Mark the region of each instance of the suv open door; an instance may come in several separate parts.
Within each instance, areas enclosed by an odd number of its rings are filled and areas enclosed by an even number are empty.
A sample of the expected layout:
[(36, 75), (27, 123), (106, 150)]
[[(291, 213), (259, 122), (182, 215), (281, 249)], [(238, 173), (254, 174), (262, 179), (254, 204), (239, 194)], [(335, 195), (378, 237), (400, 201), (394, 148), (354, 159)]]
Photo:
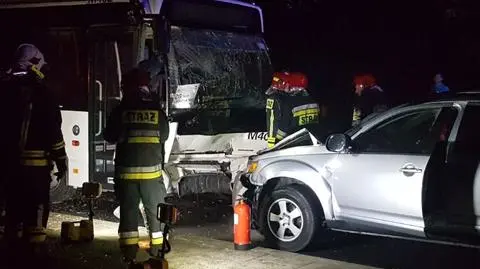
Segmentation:
[(480, 115), (480, 103), (469, 103), (463, 110), (461, 122), (459, 118), (454, 127), (454, 132), (447, 143), (438, 144), (428, 166), (429, 173), (425, 175), (424, 191), (424, 205), (425, 233), (429, 238), (441, 240), (447, 239), (468, 244), (480, 244), (480, 238), (480, 140), (476, 131), (478, 124), (478, 115)]

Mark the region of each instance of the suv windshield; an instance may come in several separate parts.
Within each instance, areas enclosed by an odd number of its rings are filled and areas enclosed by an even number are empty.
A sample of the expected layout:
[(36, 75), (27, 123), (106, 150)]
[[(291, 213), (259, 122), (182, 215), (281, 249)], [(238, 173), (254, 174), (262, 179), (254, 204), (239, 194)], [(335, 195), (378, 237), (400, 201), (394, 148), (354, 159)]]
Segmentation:
[(265, 91), (271, 80), (272, 68), (264, 40), (257, 36), (226, 32), (172, 27), (171, 34), (171, 48), (169, 54), (169, 68), (170, 82), (169, 105), (170, 112), (175, 120), (179, 122), (179, 134), (211, 134), (241, 132), (256, 132), (265, 130)]

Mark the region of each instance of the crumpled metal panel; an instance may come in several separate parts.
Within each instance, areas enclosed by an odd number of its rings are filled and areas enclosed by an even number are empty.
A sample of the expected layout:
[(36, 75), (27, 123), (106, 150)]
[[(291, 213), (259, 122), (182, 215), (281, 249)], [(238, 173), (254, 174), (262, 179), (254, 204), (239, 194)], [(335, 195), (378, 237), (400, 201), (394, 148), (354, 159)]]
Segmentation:
[(208, 173), (210, 174), (196, 174), (184, 176), (179, 183), (179, 193), (180, 197), (191, 194), (210, 193), (215, 193), (231, 195), (230, 180), (229, 178), (223, 174)]

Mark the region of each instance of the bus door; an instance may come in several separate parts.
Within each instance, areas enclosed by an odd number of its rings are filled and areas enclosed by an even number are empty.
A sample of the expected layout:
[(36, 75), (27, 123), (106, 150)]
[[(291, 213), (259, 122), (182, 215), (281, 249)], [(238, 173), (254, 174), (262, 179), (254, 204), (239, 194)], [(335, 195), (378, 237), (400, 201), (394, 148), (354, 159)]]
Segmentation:
[(120, 89), (121, 74), (133, 67), (135, 63), (135, 45), (136, 33), (135, 29), (96, 29), (89, 31), (89, 65), (90, 77), (89, 81), (90, 89), (89, 93), (90, 101), (90, 120), (92, 128), (90, 130), (91, 143), (90, 152), (90, 179), (103, 184), (104, 189), (109, 190), (113, 190), (114, 164), (114, 159), (115, 145), (105, 141), (103, 137), (103, 132), (109, 115), (113, 108), (119, 104), (122, 96)]

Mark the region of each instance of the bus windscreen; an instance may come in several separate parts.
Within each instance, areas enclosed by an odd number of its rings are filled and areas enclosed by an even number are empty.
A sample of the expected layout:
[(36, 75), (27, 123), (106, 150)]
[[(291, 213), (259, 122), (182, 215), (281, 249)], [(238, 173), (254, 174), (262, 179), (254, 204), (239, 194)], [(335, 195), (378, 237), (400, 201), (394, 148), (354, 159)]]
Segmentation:
[[(173, 27), (171, 33), (172, 44), (169, 54), (170, 90), (170, 112), (177, 116), (180, 123), (179, 132), (183, 132), (182, 118), (188, 118), (191, 113), (198, 123), (187, 127), (185, 131), (206, 134), (258, 131), (262, 131), (265, 126), (264, 110), (265, 104), (265, 92), (271, 80), (272, 68), (264, 40), (257, 36), (236, 33)], [(182, 99), (189, 99), (192, 106), (188, 106)], [(207, 124), (210, 121), (215, 121), (214, 125)], [(188, 98), (187, 94), (192, 95)]]

